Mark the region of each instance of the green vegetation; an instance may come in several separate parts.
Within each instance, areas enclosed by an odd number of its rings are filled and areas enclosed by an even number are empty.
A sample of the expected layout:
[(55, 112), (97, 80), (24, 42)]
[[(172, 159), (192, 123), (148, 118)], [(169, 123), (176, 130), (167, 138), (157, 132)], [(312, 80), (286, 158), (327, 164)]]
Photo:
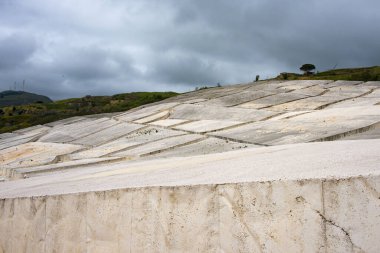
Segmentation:
[(20, 105), (34, 103), (38, 102), (39, 103), (48, 103), (53, 101), (49, 98), (45, 96), (39, 95), (32, 93), (20, 91), (13, 91), (10, 90), (6, 91), (0, 92), (0, 107), (9, 106)]
[(314, 74), (306, 75), (299, 74), (293, 73), (282, 73), (274, 79), (285, 80), (309, 80), (313, 79), (324, 80), (338, 80), (361, 81), (380, 81), (380, 66), (375, 66), (373, 67), (360, 68), (340, 69), (336, 69), (322, 72), (318, 72)]
[(52, 122), (58, 120), (75, 116), (125, 111), (142, 105), (155, 102), (177, 95), (175, 92), (136, 92), (132, 93), (119, 94), (112, 96), (88, 96), (81, 98), (74, 98), (47, 103), (36, 103), (24, 105), (0, 107), (0, 133), (8, 132), (27, 127)]
[(300, 70), (304, 72), (304, 74), (308, 75), (313, 74), (313, 70), (315, 70), (315, 65), (311, 64), (303, 64), (300, 68)]

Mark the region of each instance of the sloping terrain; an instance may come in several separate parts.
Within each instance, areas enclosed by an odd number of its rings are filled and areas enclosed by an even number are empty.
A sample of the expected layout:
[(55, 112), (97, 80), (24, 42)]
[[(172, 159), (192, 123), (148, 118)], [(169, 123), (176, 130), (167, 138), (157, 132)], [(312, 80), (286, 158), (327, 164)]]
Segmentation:
[(275, 79), (282, 79), (286, 78), (288, 80), (313, 80), (317, 79), (322, 80), (335, 80), (358, 81), (380, 81), (380, 66), (375, 66), (371, 67), (355, 68), (339, 69), (335, 69), (319, 72), (318, 70), (315, 74), (309, 75), (305, 75), (294, 73), (282, 73)]
[(21, 91), (13, 91), (10, 90), (6, 91), (0, 92), (0, 107), (9, 106), (13, 106), (26, 104), (39, 102), (40, 103), (48, 103), (53, 101), (48, 97), (32, 93)]
[[(35, 103), (37, 100), (24, 100), (19, 96), (14, 97), (13, 101), (20, 103), (28, 103), (18, 106), (5, 106), (0, 108), (0, 134), (38, 125), (45, 124), (64, 119), (70, 118), (76, 116), (91, 115), (103, 113), (108, 113), (121, 112), (143, 105), (160, 101), (178, 94), (174, 92), (133, 92), (131, 93), (124, 93), (111, 96), (87, 96), (80, 98), (73, 98), (55, 101), (42, 101)], [(0, 103), (2, 100), (0, 94)]]
[(380, 82), (304, 80), (300, 81), (267, 81), (206, 89), (182, 94), (157, 103), (110, 115), (80, 116), (0, 135), (0, 174), (3, 181), (0, 185), (0, 252), (17, 252), (27, 245), (31, 252), (222, 252), (379, 252), (380, 212)]

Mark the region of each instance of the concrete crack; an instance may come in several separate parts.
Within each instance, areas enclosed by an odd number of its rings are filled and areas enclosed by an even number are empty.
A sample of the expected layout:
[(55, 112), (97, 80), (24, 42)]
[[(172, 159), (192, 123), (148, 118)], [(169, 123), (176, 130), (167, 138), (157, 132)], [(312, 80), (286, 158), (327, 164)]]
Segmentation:
[(328, 224), (333, 226), (337, 228), (344, 233), (350, 244), (353, 249), (355, 248), (359, 250), (361, 251), (359, 252), (365, 252), (359, 246), (355, 245), (353, 241), (352, 240), (350, 233), (345, 229), (337, 224), (333, 221), (329, 219), (326, 218), (320, 211), (313, 209), (312, 210), (314, 211), (319, 215), (325, 224)]

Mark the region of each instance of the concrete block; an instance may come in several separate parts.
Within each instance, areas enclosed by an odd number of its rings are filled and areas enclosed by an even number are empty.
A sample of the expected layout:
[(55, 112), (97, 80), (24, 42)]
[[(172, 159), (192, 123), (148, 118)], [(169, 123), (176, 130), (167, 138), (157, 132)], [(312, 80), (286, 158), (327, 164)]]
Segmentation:
[(138, 252), (138, 250), (131, 250), (132, 244), (132, 226), (133, 222), (132, 217), (132, 192), (128, 190), (113, 190), (115, 191), (97, 192), (91, 192), (86, 194), (87, 206), (86, 216), (87, 226), (86, 230), (87, 232), (87, 252), (95, 252), (93, 253), (108, 252)]
[(174, 127), (174, 129), (187, 131), (197, 133), (203, 133), (220, 130), (226, 128), (239, 125), (243, 123), (243, 122), (236, 121), (222, 120), (198, 120), (200, 121), (195, 121), (179, 125), (179, 126)]
[(372, 253), (379, 252), (380, 246), (379, 236), (380, 232), (380, 176), (374, 176), (370, 177), (363, 177), (333, 180), (329, 180), (323, 183), (324, 197), (324, 221), (326, 225), (327, 233), (327, 250), (337, 252), (367, 252)]
[(218, 252), (219, 237), (218, 232), (218, 197), (213, 186), (204, 186), (202, 187), (191, 187), (147, 188), (133, 191), (132, 246), (132, 252)]
[(45, 244), (46, 242), (45, 252), (86, 252), (87, 248), (87, 236), (86, 238), (87, 231), (86, 224), (87, 220), (86, 213), (87, 203), (85, 194), (73, 194), (69, 195), (64, 195), (52, 196), (46, 199), (46, 237)]
[(275, 181), (275, 182), (252, 183), (228, 185), (223, 185), (218, 187), (220, 195), (220, 226), (221, 244), (222, 252), (319, 252), (324, 245), (323, 227), (319, 213), (322, 208), (321, 182), (315, 181), (287, 182)]
[(46, 218), (46, 202), (44, 197), (34, 197), (30, 198), (19, 198), (14, 200), (13, 213), (11, 218), (12, 228), (8, 233), (10, 234), (9, 240), (11, 240), (12, 248), (11, 252), (20, 252), (27, 253), (44, 252), (45, 248), (45, 240)]

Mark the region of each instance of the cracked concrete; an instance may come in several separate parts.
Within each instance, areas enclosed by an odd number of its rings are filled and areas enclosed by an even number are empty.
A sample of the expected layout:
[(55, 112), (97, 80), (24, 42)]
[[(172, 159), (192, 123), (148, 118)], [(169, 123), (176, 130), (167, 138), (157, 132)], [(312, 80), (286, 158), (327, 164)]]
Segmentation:
[(163, 101), (118, 113), (75, 117), (0, 135), (0, 252), (380, 252), (380, 214), (380, 105), (380, 82), (362, 82), (319, 80), (301, 81), (268, 81), (219, 87), (185, 93)]

